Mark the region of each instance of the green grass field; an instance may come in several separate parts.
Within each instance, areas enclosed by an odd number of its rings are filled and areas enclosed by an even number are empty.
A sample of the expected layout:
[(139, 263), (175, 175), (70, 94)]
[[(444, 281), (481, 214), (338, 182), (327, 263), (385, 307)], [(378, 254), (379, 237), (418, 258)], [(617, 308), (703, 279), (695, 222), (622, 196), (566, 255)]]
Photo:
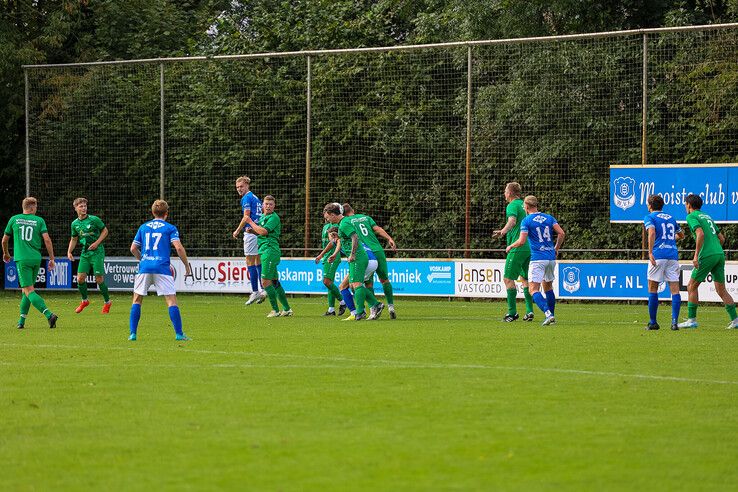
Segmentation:
[[(726, 490), (738, 487), (738, 333), (724, 329), (728, 319), (722, 307), (701, 307), (698, 330), (645, 332), (646, 306), (559, 304), (555, 327), (542, 327), (536, 323), (502, 323), (503, 303), (398, 300), (399, 320), (355, 323), (323, 318), (324, 298), (292, 299), (295, 318), (266, 320), (267, 304), (245, 307), (240, 297), (184, 295), (179, 298), (189, 343), (175, 342), (163, 299), (146, 298), (137, 342), (127, 342), (130, 296), (116, 295), (110, 316), (100, 315), (100, 297), (80, 316), (73, 313), (79, 299), (71, 294), (42, 294), (60, 317), (57, 330), (48, 330), (46, 320), (33, 309), (25, 330), (16, 330), (18, 293), (0, 293), (0, 490), (184, 490), (188, 489), (277, 490), (494, 490)], [(668, 304), (659, 311), (663, 326), (670, 313)]]

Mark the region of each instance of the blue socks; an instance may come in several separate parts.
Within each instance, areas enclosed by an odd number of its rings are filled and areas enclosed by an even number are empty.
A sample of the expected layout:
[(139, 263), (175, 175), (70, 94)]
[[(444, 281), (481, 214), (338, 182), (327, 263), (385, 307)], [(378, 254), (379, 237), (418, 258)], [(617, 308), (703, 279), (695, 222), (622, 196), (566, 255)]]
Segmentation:
[(658, 306), (658, 293), (649, 293), (648, 298), (648, 308), (650, 320), (651, 325), (656, 323)]
[(346, 287), (346, 289), (341, 290), (341, 294), (344, 301), (344, 302), (351, 313), (352, 312), (356, 310), (355, 306), (353, 296), (350, 289)]
[(171, 320), (177, 335), (183, 335), (182, 326), (182, 322), (180, 312), (178, 306), (172, 306), (168, 308), (169, 312), (170, 320)]
[(141, 304), (132, 303), (129, 320), (130, 332), (132, 334), (137, 334), (137, 328), (141, 315)]
[(550, 290), (545, 293), (548, 308), (551, 313), (552, 317), (554, 315), (555, 309), (556, 299), (553, 290)]
[(547, 300), (544, 297), (539, 291), (532, 295), (534, 301), (541, 311), (548, 317), (553, 315), (549, 308)]
[(672, 323), (678, 322), (680, 310), (681, 304), (681, 294), (673, 294), (672, 297)]
[(259, 288), (259, 270), (256, 265), (252, 265), (247, 267), (252, 290), (252, 292), (258, 292)]

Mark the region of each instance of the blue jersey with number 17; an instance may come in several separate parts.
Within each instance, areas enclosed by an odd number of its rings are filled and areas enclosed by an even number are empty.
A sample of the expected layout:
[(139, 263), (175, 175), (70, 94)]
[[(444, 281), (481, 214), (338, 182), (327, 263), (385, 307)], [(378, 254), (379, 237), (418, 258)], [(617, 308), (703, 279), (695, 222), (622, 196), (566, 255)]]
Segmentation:
[(655, 211), (644, 217), (644, 225), (647, 230), (653, 228), (655, 232), (655, 239), (653, 253), (655, 259), (667, 259), (678, 260), (678, 253), (675, 236), (680, 229), (674, 217), (661, 211)]
[(531, 261), (540, 260), (555, 260), (556, 256), (553, 238), (554, 233), (553, 226), (557, 224), (556, 219), (550, 215), (539, 212), (527, 215), (522, 221), (520, 230), (527, 233), (531, 251)]
[(139, 247), (141, 251), (141, 259), (139, 263), (139, 273), (154, 273), (172, 276), (170, 265), (171, 243), (180, 239), (178, 229), (173, 225), (161, 219), (155, 219), (141, 225), (136, 234), (133, 243)]

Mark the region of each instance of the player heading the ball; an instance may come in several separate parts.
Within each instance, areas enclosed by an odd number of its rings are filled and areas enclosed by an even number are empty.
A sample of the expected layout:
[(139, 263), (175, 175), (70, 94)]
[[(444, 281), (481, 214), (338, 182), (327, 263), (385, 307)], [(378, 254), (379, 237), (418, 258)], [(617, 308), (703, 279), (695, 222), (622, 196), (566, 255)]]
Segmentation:
[(147, 222), (140, 226), (130, 248), (131, 253), (139, 260), (139, 270), (135, 279), (133, 298), (129, 321), (130, 327), (129, 340), (133, 341), (137, 340), (137, 329), (140, 318), (143, 298), (147, 295), (149, 289), (153, 284), (158, 296), (164, 296), (168, 306), (168, 313), (176, 334), (176, 340), (186, 341), (190, 340), (183, 332), (181, 315), (178, 307), (173, 275), (173, 270), (170, 263), (171, 248), (172, 246), (185, 266), (185, 277), (192, 276), (191, 267), (188, 260), (185, 248), (181, 243), (178, 229), (173, 225), (167, 222), (169, 207), (165, 200), (155, 200), (151, 208), (154, 219)]

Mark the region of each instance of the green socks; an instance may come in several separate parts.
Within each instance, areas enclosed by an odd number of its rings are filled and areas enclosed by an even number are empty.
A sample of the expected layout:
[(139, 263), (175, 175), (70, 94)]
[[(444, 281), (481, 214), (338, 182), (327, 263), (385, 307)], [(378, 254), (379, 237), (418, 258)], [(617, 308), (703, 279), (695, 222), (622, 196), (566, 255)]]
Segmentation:
[(266, 292), (273, 310), (279, 312), (279, 307), (277, 301), (277, 291), (274, 285), (270, 285), (264, 288)]
[(377, 299), (373, 291), (373, 288), (371, 288), (364, 286), (366, 293), (365, 295), (367, 304), (371, 307), (373, 307), (378, 304), (379, 301)]
[(342, 298), (340, 291), (337, 286), (333, 282), (328, 289), (329, 289), (328, 298), (329, 306), (334, 308), (335, 300), (341, 300)]
[(533, 300), (528, 287), (523, 287), (524, 298), (525, 296), (526, 313), (533, 313)]
[(364, 306), (367, 295), (368, 290), (365, 286), (361, 285), (356, 288), (354, 294), (355, 300), (356, 314), (364, 314), (365, 310)]
[(391, 284), (389, 281), (382, 283), (382, 286), (386, 300), (389, 305), (393, 305), (394, 304), (393, 297), (393, 289)]
[(694, 303), (688, 302), (688, 318), (691, 319), (695, 319), (697, 315), (697, 312), (698, 304)]
[(738, 315), (736, 312), (736, 308), (735, 304), (730, 304), (732, 305), (726, 305), (725, 308), (729, 316), (731, 321), (737, 317), (738, 317)]
[(285, 290), (284, 289), (280, 283), (276, 288), (276, 295), (279, 300), (284, 307), (285, 312), (286, 311), (290, 311), (290, 307), (287, 299)]
[(86, 281), (84, 282), (78, 283), (78, 289), (80, 293), (81, 297), (83, 301), (88, 299), (88, 287)]
[(29, 312), (31, 306), (31, 302), (28, 297), (23, 293), (20, 303), (20, 318), (18, 324), (20, 325), (24, 325), (27, 316)]
[(517, 291), (515, 287), (511, 289), (507, 289), (507, 296), (508, 314), (513, 316), (517, 314), (516, 305), (516, 299)]
[(54, 314), (48, 309), (43, 299), (34, 291), (29, 294), (28, 298), (33, 306), (39, 311), (48, 319)]
[[(109, 302), (110, 297), (108, 288), (105, 282), (102, 283), (98, 285), (98, 286), (101, 293), (103, 297), (105, 303)], [(87, 289), (85, 285), (85, 295)]]

